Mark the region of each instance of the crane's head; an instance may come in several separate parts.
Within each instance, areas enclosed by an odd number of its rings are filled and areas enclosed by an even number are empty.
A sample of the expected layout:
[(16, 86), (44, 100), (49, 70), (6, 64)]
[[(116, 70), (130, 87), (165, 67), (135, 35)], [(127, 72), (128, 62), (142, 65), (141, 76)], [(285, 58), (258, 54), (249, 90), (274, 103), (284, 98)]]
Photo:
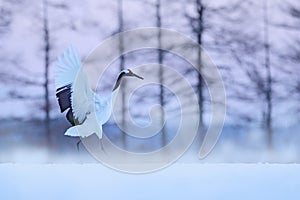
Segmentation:
[(114, 92), (120, 85), (121, 81), (123, 77), (128, 76), (132, 77), (136, 77), (143, 80), (144, 78), (134, 73), (129, 69), (125, 69), (121, 71), (119, 75), (113, 90)]
[(129, 76), (136, 77), (143, 80), (144, 78), (134, 73), (129, 69), (124, 69), (126, 70), (122, 70), (121, 74), (123, 71), (125, 73), (124, 76)]

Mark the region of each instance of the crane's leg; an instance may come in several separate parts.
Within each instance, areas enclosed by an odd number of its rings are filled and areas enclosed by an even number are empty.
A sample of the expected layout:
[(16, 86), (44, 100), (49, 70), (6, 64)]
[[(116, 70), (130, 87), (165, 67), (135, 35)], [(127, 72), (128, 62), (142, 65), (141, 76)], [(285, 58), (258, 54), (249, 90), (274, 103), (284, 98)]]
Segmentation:
[(78, 153), (79, 151), (79, 146), (81, 142), (81, 138), (76, 144), (77, 148)]
[(104, 153), (105, 154), (107, 155), (107, 153), (105, 149), (104, 150), (104, 146), (102, 142), (102, 139), (100, 139), (100, 143), (101, 149)]
[(100, 144), (102, 152), (103, 151), (105, 151), (104, 148), (102, 141), (102, 139), (100, 139)]

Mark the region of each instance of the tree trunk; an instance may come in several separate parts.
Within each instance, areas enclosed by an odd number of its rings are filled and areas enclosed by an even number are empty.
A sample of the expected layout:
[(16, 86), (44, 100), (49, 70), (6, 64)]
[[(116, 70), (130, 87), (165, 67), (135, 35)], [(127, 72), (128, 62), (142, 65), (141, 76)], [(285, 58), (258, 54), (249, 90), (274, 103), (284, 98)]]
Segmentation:
[[(127, 112), (126, 103), (126, 92), (125, 94), (126, 81), (124, 80), (122, 81), (121, 98), (122, 103), (121, 107), (122, 111), (121, 109), (122, 120), (121, 125), (126, 131), (126, 110)], [(118, 0), (118, 18), (119, 28), (118, 32), (120, 33), (124, 30), (123, 19), (123, 0)], [(124, 48), (124, 44), (123, 37), (119, 37), (119, 51), (120, 53), (123, 52)], [(119, 67), (120, 71), (124, 69), (125, 62), (125, 58), (123, 54), (120, 57), (120, 63)], [(126, 135), (123, 131), (122, 133), (122, 140), (124, 148), (126, 149), (127, 144), (126, 139)]]
[(44, 67), (45, 71), (44, 76), (44, 93), (45, 109), (44, 107), (45, 113), (45, 126), (47, 138), (48, 147), (51, 149), (51, 142), (50, 123), (50, 110), (49, 91), (48, 87), (49, 79), (49, 59), (50, 47), (49, 34), (48, 17), (48, 13), (47, 6), (48, 8), (47, 1), (45, 0), (43, 2), (43, 23), (44, 43)]
[[(158, 73), (159, 81), (159, 85), (160, 83), (159, 90), (160, 90), (159, 97), (159, 102), (162, 107), (164, 107), (165, 103), (164, 94), (164, 90), (163, 86), (164, 82), (164, 78), (163, 67), (161, 66), (163, 62), (163, 52), (161, 49), (162, 45), (161, 42), (161, 32), (159, 29), (157, 37), (158, 45), (158, 62), (160, 66), (159, 67), (159, 75)], [(158, 0), (156, 2), (156, 27), (161, 28), (161, 2), (162, 1)], [(164, 125), (165, 118), (164, 113), (164, 111), (161, 112), (161, 117), (160, 122), (161, 120), (162, 134), (162, 147), (166, 145), (166, 131)]]
[(273, 135), (272, 122), (272, 78), (271, 74), (270, 57), (270, 53), (269, 36), (269, 32), (268, 25), (269, 27), (268, 8), (268, 4), (267, 0), (264, 3), (264, 41), (265, 61), (265, 67), (267, 76), (266, 87), (266, 108), (267, 106), (266, 113), (266, 117), (265, 121), (266, 125), (266, 129), (268, 140), (268, 145), (269, 149), (272, 149), (272, 139)]
[[(202, 68), (202, 59), (201, 50), (200, 48), (198, 55), (198, 69), (200, 73), (198, 73), (198, 83), (197, 83), (199, 111), (199, 126), (200, 138), (201, 142), (204, 136), (203, 133), (204, 126), (203, 121), (203, 108), (204, 104), (203, 89), (204, 85), (203, 83), (203, 79), (201, 74)], [(196, 0), (197, 16), (198, 27), (197, 25), (198, 30), (196, 31), (197, 39), (198, 44), (202, 46), (202, 38), (204, 29), (203, 28), (203, 17), (204, 7), (201, 0)]]

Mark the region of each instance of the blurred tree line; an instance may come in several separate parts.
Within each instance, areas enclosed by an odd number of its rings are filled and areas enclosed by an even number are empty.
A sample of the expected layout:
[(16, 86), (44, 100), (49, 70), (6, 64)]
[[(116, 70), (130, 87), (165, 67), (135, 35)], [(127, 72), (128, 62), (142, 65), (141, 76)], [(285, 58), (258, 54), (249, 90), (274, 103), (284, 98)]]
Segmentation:
[[(166, 28), (172, 28), (188, 35), (198, 42), (210, 55), (221, 71), (226, 88), (228, 117), (225, 124), (234, 125), (249, 126), (258, 124), (265, 132), (267, 146), (272, 149), (273, 134), (275, 127), (288, 124), (290, 120), (295, 124), (299, 123), (300, 75), (299, 65), (300, 59), (300, 40), (299, 36), (300, 18), (300, 5), (299, 1), (237, 0), (211, 1), (205, 0), (182, 0), (178, 1), (162, 0), (136, 0), (96, 1), (90, 0), (83, 2), (77, 0), (70, 2), (55, 0), (2, 0), (0, 4), (0, 74), (2, 90), (0, 94), (1, 105), (8, 110), (3, 118), (9, 118), (44, 119), (45, 130), (48, 143), (51, 145), (51, 137), (50, 124), (51, 120), (61, 117), (55, 97), (51, 64), (62, 51), (71, 44), (78, 47), (84, 56), (100, 42), (111, 35), (134, 28), (152, 26)], [(175, 58), (160, 49), (141, 53), (122, 55), (116, 63), (117, 68), (111, 71), (109, 79), (114, 79), (119, 71), (126, 66), (130, 67), (146, 61), (173, 65), (180, 73), (189, 78), (198, 97), (200, 126), (200, 140), (202, 140), (205, 129), (209, 122), (209, 114), (210, 98), (205, 83), (199, 73), (190, 66), (182, 64), (179, 58)], [(170, 95), (163, 86), (159, 86), (152, 95), (153, 101), (165, 107), (170, 103)], [(129, 109), (126, 104), (128, 100), (125, 81), (121, 95), (123, 104), (121, 111), (123, 118), (122, 124), (126, 125), (125, 113)], [(19, 116), (14, 114), (22, 111), (16, 110), (9, 102), (23, 102), (24, 109), (28, 108), (25, 114)], [(164, 71), (160, 67), (156, 72), (159, 82), (163, 84), (168, 77), (164, 76)], [(161, 142), (163, 147), (167, 142), (166, 132), (163, 128)], [(197, 60), (200, 72), (202, 66), (201, 53), (200, 51)], [(120, 37), (119, 50), (123, 49), (124, 41)], [(160, 47), (161, 35), (157, 34), (157, 40)], [(121, 140), (126, 147), (126, 139), (123, 135)], [(165, 120), (162, 112), (161, 121)], [(108, 85), (113, 83), (107, 81)]]

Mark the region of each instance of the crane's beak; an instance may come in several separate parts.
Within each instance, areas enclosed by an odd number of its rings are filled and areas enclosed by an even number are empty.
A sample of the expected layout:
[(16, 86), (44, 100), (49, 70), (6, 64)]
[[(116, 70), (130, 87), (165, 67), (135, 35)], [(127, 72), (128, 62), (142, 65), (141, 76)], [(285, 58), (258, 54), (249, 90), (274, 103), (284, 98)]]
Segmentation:
[(134, 76), (142, 80), (144, 80), (144, 78), (134, 73), (132, 73), (132, 76)]

